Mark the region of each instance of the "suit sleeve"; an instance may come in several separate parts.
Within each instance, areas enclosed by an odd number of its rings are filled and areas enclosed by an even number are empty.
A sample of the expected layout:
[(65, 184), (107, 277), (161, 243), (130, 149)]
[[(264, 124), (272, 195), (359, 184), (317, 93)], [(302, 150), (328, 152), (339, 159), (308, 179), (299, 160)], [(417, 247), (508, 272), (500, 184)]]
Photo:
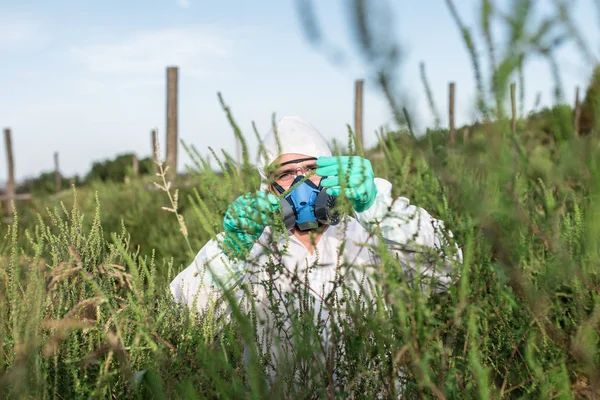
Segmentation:
[(201, 314), (212, 312), (219, 315), (227, 314), (227, 302), (223, 296), (224, 291), (233, 289), (245, 278), (245, 264), (241, 262), (236, 262), (229, 260), (220, 247), (219, 242), (223, 237), (222, 233), (217, 238), (207, 242), (196, 256), (190, 265), (176, 276), (170, 284), (170, 290), (175, 302), (185, 305)]
[[(452, 282), (452, 270), (456, 261), (462, 264), (462, 250), (456, 245), (450, 247), (445, 235), (453, 237), (451, 232), (445, 231), (444, 222), (433, 218), (426, 210), (410, 204), (409, 200), (404, 197), (392, 198), (392, 183), (380, 178), (375, 178), (375, 182), (378, 192), (374, 204), (367, 210), (356, 214), (357, 221), (369, 232), (379, 231), (388, 248), (398, 259), (411, 280), (423, 277), (432, 278), (433, 292), (445, 291)], [(426, 279), (422, 281), (418, 279), (423, 290), (427, 284)]]

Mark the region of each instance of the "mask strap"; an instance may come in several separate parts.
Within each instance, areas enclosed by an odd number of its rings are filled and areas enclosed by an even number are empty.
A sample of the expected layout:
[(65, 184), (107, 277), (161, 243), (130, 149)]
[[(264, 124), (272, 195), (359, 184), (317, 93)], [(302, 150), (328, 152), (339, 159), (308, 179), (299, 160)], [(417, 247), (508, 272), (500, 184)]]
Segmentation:
[(278, 192), (279, 191), (282, 195), (285, 191), (280, 185), (275, 182), (272, 183), (272, 184)]

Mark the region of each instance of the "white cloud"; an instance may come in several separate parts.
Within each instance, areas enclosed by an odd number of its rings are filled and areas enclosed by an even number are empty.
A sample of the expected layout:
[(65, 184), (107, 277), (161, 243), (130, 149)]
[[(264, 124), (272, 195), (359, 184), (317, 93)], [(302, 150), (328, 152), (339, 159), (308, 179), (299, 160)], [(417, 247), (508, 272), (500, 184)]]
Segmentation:
[(41, 26), (37, 23), (30, 20), (15, 18), (0, 18), (0, 49), (5, 50), (12, 50), (21, 48), (23, 46), (29, 46), (40, 42), (43, 38)]
[(191, 5), (191, 0), (178, 0), (177, 2), (180, 7), (183, 8), (189, 8)]
[(186, 75), (198, 78), (215, 77), (223, 72), (222, 60), (231, 56), (234, 48), (235, 41), (226, 33), (222, 33), (212, 28), (176, 28), (163, 30), (141, 32), (135, 33), (117, 42), (78, 47), (71, 49), (71, 55), (76, 62), (83, 63), (87, 71), (97, 78), (130, 78), (142, 81), (155, 80), (162, 81), (165, 67), (172, 65), (179, 66)]

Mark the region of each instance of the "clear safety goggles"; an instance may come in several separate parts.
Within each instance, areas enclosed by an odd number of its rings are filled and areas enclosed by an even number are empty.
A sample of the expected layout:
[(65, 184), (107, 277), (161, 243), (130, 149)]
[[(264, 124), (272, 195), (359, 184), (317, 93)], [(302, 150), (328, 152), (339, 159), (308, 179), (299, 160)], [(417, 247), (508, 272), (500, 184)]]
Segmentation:
[(292, 183), (297, 176), (306, 176), (315, 172), (317, 168), (316, 162), (317, 158), (312, 157), (310, 158), (306, 158), (291, 160), (281, 164), (277, 165), (270, 175), (272, 181), (282, 186), (286, 186)]

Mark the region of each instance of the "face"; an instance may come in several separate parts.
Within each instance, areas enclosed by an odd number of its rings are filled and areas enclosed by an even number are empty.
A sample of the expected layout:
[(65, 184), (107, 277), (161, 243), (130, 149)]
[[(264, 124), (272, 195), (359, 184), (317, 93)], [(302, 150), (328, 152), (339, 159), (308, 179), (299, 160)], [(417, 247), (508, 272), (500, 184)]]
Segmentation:
[[(294, 180), (298, 176), (304, 176), (311, 175), (309, 179), (316, 185), (318, 186), (322, 178), (314, 173), (317, 167), (316, 164), (316, 158), (300, 154), (290, 153), (292, 154), (285, 154), (276, 159), (271, 165), (272, 166), (270, 175), (272, 183), (278, 183), (285, 191), (289, 188)], [(271, 190), (277, 193), (272, 186)]]

